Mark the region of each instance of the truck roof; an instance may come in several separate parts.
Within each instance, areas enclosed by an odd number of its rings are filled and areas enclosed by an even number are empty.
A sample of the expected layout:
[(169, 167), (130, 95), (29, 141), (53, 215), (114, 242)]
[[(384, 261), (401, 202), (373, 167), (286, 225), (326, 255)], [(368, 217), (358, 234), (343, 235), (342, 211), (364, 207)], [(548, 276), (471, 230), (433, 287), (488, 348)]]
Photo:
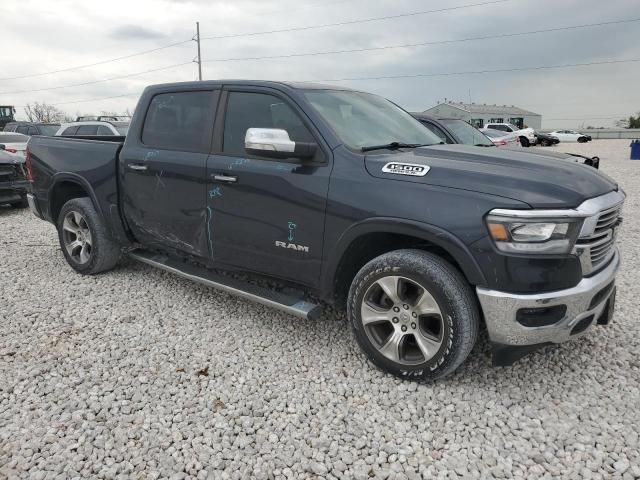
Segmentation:
[(225, 85), (268, 87), (285, 87), (293, 89), (315, 89), (332, 90), (357, 91), (353, 89), (334, 85), (329, 85), (307, 82), (296, 82), (282, 81), (260, 80), (224, 79), (219, 80), (192, 81), (188, 82), (176, 82), (150, 85), (146, 88), (151, 89), (184, 88), (209, 87), (213, 87)]

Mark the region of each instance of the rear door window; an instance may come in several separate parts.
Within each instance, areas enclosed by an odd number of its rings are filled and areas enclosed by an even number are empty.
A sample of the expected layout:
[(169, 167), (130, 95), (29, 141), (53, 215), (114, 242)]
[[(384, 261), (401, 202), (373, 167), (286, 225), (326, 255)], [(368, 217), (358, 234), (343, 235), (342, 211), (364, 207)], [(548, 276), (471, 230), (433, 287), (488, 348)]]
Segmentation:
[(205, 153), (209, 151), (210, 137), (213, 127), (214, 103), (219, 93), (218, 91), (194, 91), (190, 92), (165, 93), (154, 96), (150, 103), (146, 116), (142, 134), (142, 142), (147, 146), (162, 149), (176, 150)]
[(16, 132), (19, 133), (24, 134), (26, 135), (28, 131), (28, 127), (23, 125), (24, 126), (21, 126), (17, 127)]
[(39, 132), (37, 128), (32, 126), (31, 125), (28, 129), (27, 135), (31, 136), (35, 135), (39, 135)]

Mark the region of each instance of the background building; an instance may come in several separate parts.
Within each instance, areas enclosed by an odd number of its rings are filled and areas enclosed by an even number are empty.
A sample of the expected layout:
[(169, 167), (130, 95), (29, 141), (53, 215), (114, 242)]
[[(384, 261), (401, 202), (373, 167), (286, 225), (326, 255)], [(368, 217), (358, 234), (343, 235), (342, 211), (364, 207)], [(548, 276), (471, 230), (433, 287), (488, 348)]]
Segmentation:
[(484, 104), (447, 102), (441, 103), (423, 112), (425, 114), (443, 118), (453, 118), (462, 119), (470, 123), (478, 128), (482, 128), (488, 123), (511, 123), (521, 128), (525, 126), (537, 129), (541, 129), (542, 115), (519, 108), (519, 107), (503, 105), (490, 105)]

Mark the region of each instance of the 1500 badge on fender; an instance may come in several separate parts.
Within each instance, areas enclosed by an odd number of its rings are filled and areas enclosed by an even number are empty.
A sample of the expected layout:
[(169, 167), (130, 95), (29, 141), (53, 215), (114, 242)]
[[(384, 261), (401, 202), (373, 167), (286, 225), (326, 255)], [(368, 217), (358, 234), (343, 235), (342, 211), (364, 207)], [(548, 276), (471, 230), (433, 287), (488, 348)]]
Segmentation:
[(402, 175), (417, 176), (425, 176), (431, 168), (428, 166), (416, 164), (390, 162), (383, 166), (382, 172)]

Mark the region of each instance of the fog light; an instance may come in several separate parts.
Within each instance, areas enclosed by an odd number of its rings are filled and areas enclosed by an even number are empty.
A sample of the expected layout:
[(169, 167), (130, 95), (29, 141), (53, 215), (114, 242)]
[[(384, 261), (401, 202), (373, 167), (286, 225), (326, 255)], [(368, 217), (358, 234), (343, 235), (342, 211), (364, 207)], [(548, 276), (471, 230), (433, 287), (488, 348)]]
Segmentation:
[(523, 308), (518, 310), (516, 314), (516, 320), (522, 325), (526, 327), (538, 327), (551, 325), (556, 323), (564, 318), (567, 309), (566, 305), (557, 305), (557, 306), (534, 308)]

